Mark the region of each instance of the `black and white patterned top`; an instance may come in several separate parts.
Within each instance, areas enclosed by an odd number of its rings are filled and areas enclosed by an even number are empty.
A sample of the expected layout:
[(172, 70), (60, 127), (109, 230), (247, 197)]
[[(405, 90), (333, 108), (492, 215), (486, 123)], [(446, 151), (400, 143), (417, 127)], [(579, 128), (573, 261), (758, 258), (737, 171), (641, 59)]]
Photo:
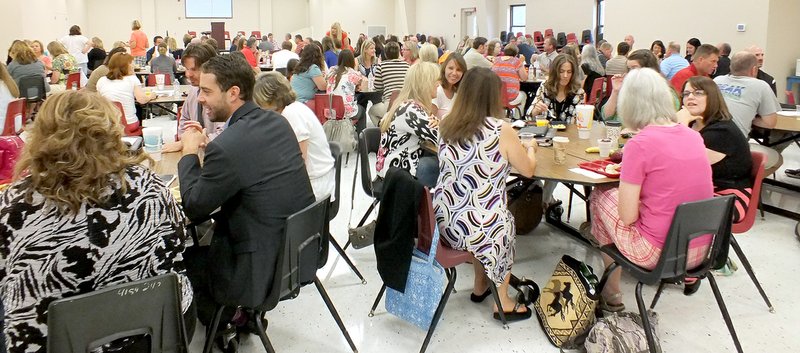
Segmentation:
[(566, 121), (571, 124), (576, 115), (576, 108), (578, 104), (583, 104), (585, 95), (583, 89), (579, 89), (577, 93), (568, 93), (564, 101), (558, 101), (555, 96), (551, 96), (547, 94), (543, 83), (539, 87), (534, 98), (534, 102), (526, 113), (530, 115), (536, 102), (539, 101), (543, 102), (548, 108), (548, 120), (557, 120)]
[(389, 130), (381, 134), (380, 148), (377, 154), (376, 170), (379, 177), (384, 177), (390, 167), (395, 167), (403, 169), (416, 176), (416, 170), (419, 160), (423, 153), (422, 142), (428, 142), (435, 145), (438, 137), (438, 129), (429, 128), (429, 117), (422, 105), (410, 100), (401, 104), (396, 111)]
[(126, 170), (127, 192), (121, 195), (118, 179), (107, 192), (114, 193), (104, 205), (92, 205), (84, 203), (77, 214), (62, 214), (39, 193), (33, 192), (31, 202), (26, 202), (25, 195), (30, 186), (30, 178), (25, 178), (11, 185), (0, 194), (0, 291), (5, 311), (5, 336), (9, 353), (32, 352), (46, 352), (48, 304), (57, 299), (171, 272), (178, 272), (182, 290), (182, 304), (185, 311), (192, 299), (192, 291), (184, 272), (182, 253), (185, 245), (183, 215), (169, 190), (153, 172), (141, 166), (131, 166)]

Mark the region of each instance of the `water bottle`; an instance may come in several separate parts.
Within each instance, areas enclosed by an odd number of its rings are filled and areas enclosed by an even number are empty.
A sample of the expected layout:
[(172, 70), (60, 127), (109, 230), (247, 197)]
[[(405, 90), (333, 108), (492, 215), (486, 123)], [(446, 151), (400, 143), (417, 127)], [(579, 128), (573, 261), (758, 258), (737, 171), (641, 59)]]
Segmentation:
[(368, 77), (368, 90), (370, 91), (374, 91), (374, 75), (370, 72), (367, 77)]
[(528, 81), (530, 82), (534, 81), (536, 74), (536, 68), (533, 66), (535, 65), (529, 65), (528, 70)]
[(174, 82), (173, 83), (173, 90), (174, 88), (173, 96), (177, 97), (181, 95), (180, 83), (176, 81)]

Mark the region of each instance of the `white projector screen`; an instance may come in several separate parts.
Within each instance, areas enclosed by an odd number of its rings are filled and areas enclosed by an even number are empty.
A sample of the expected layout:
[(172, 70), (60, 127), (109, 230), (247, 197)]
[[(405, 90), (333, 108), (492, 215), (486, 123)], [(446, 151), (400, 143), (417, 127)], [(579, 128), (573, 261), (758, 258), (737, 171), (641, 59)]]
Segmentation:
[(232, 18), (232, 0), (185, 0), (185, 18)]

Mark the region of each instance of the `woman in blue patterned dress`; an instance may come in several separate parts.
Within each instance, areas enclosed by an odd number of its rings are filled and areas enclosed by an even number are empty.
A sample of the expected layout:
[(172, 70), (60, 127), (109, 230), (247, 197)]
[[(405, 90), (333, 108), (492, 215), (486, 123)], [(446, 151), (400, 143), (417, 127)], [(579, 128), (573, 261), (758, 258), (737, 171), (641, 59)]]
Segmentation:
[[(482, 302), (490, 293), (488, 280), (497, 284), (501, 302), (508, 320), (528, 319), (532, 312), (527, 308), (518, 308), (507, 293), (514, 254), (515, 233), (513, 217), (508, 210), (505, 190), (506, 180), (512, 166), (523, 176), (532, 177), (535, 167), (535, 147), (531, 144), (522, 145), (519, 140), (516, 132), (507, 122), (494, 118), (503, 116), (502, 84), (499, 77), (488, 68), (474, 68), (467, 71), (450, 114), (440, 123), (439, 150), (440, 173), (434, 196), (434, 206), (442, 236), (452, 248), (469, 251), (474, 257), (475, 282), (471, 299), (475, 302)], [(499, 320), (496, 307), (494, 317)]]

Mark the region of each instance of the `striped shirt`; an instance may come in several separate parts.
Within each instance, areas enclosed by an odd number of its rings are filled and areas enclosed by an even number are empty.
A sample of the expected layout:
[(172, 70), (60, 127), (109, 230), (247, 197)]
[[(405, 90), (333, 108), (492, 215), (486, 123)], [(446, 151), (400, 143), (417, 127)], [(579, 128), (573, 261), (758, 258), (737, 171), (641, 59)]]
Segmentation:
[(392, 92), (400, 90), (403, 86), (404, 80), (409, 67), (407, 63), (399, 59), (394, 59), (392, 60), (385, 61), (375, 67), (374, 72), (375, 77), (374, 84), (376, 90), (383, 90), (383, 101), (388, 102)]
[(499, 76), (504, 85), (506, 99), (510, 102), (517, 98), (519, 93), (520, 85), (519, 68), (525, 63), (517, 57), (501, 56), (496, 58), (491, 69), (494, 72)]

